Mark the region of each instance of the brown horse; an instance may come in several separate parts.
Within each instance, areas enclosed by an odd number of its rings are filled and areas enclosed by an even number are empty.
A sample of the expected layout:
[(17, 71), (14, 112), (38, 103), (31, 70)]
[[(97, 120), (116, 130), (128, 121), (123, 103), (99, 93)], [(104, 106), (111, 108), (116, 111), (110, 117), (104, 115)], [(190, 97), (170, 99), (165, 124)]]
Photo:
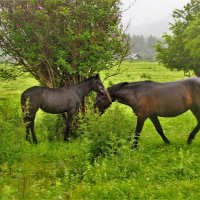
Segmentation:
[[(97, 92), (106, 94), (106, 91), (98, 75), (83, 81), (76, 85), (60, 87), (61, 88), (51, 88), (35, 86), (28, 89), (22, 93), (21, 98), (21, 103), (22, 109), (24, 116), (24, 120), (26, 128), (26, 139), (29, 140), (29, 131), (31, 131), (34, 144), (37, 143), (37, 140), (34, 129), (34, 122), (36, 114), (39, 108), (48, 113), (57, 114), (62, 114), (65, 119), (66, 123), (66, 129), (64, 133), (64, 138), (65, 142), (68, 139), (70, 126), (71, 121), (74, 114), (83, 100), (85, 96), (89, 94), (93, 90)], [(67, 119), (65, 116), (65, 111), (67, 114)]]
[[(126, 82), (120, 83), (108, 88), (112, 101), (117, 101), (123, 104), (130, 106), (137, 117), (137, 124), (135, 130), (134, 139), (132, 147), (134, 148), (137, 147), (139, 137), (146, 119), (150, 118), (157, 131), (160, 135), (165, 143), (169, 144), (169, 141), (165, 135), (164, 136), (163, 130), (159, 121), (158, 116), (163, 117), (174, 117), (179, 115), (189, 110), (193, 113), (197, 120), (197, 125), (190, 134), (186, 143), (190, 144), (199, 130), (200, 128), (200, 78), (188, 78), (188, 79), (172, 82), (164, 83), (160, 83), (149, 81), (134, 82), (130, 83)], [(109, 107), (111, 103), (108, 98), (108, 97), (98, 92), (95, 105), (99, 110), (102, 114), (108, 106)]]

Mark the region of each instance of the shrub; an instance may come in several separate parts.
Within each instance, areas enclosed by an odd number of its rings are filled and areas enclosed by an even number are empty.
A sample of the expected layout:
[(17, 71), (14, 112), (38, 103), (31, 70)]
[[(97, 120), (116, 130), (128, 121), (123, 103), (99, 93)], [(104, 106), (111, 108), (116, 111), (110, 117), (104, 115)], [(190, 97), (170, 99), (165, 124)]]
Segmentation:
[(90, 151), (92, 156), (93, 162), (99, 156), (103, 156), (117, 153), (119, 148), (125, 144), (129, 144), (130, 139), (133, 133), (133, 118), (131, 117), (129, 112), (124, 112), (121, 107), (114, 106), (111, 108), (115, 107), (113, 108), (115, 109), (109, 109), (109, 112), (104, 112), (106, 113), (100, 116), (97, 114), (92, 113), (94, 112), (88, 112), (84, 119), (83, 120), (78, 130), (79, 133), (84, 133), (82, 137), (87, 137), (90, 142)]

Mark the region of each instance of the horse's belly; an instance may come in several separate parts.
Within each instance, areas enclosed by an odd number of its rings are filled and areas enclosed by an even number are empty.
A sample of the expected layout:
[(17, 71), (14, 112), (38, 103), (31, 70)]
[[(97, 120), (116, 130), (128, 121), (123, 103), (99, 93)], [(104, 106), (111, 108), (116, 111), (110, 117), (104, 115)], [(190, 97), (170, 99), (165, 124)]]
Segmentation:
[(59, 114), (64, 112), (67, 111), (63, 109), (58, 107), (53, 107), (50, 106), (46, 107), (41, 107), (41, 111), (42, 110), (45, 112), (53, 114)]
[(172, 107), (171, 107), (166, 108), (168, 109), (161, 108), (158, 110), (157, 111), (157, 116), (164, 117), (174, 117), (182, 114), (188, 110), (190, 109), (186, 108)]
[(59, 102), (55, 101), (49, 102), (51, 101), (46, 101), (45, 103), (44, 101), (40, 108), (44, 111), (48, 113), (55, 114), (59, 114), (64, 112), (68, 112), (67, 111), (70, 107), (70, 106), (69, 102), (68, 104), (65, 102)]
[(173, 94), (175, 95), (168, 96), (164, 98), (161, 98), (154, 104), (156, 108), (157, 115), (163, 117), (174, 117), (179, 115), (187, 111), (191, 108), (192, 103), (192, 99), (191, 99), (190, 95), (177, 95)]

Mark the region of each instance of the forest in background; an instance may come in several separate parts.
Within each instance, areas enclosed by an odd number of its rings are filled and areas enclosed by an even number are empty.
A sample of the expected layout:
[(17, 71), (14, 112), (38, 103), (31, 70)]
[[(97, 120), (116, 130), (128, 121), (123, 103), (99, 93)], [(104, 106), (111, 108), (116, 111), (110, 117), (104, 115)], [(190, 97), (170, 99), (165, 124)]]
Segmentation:
[(155, 46), (158, 40), (160, 40), (160, 38), (151, 35), (147, 37), (148, 36), (138, 35), (131, 35), (133, 36), (129, 36), (131, 41), (131, 54), (137, 54), (139, 55), (141, 60), (154, 61), (155, 61), (156, 57)]

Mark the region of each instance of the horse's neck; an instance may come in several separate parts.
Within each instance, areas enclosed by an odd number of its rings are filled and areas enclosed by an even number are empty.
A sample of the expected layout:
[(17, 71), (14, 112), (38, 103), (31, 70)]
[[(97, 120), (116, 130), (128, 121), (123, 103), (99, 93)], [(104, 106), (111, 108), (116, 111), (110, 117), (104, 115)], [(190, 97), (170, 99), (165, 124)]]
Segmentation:
[(110, 93), (113, 103), (114, 101), (118, 101), (124, 104), (128, 103), (127, 102), (126, 96), (123, 90), (111, 90)]
[(84, 81), (78, 84), (77, 87), (78, 92), (81, 99), (82, 99), (89, 94), (89, 93), (92, 89), (91, 85), (92, 85), (89, 80), (85, 80), (87, 81)]
[(107, 89), (109, 90), (108, 91), (111, 97), (112, 101), (113, 102), (117, 100), (118, 100), (118, 96), (115, 90), (112, 89), (112, 87)]

